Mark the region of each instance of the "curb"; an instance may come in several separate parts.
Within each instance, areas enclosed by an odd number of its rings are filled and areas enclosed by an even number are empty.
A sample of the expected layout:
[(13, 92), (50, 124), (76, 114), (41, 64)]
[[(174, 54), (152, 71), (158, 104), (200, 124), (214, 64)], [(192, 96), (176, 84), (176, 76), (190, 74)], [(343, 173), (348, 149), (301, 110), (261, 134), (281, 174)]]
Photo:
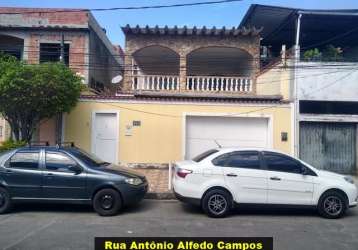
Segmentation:
[(158, 193), (150, 192), (145, 195), (144, 199), (148, 199), (163, 200), (175, 200), (176, 198), (174, 194), (175, 193), (168, 192)]

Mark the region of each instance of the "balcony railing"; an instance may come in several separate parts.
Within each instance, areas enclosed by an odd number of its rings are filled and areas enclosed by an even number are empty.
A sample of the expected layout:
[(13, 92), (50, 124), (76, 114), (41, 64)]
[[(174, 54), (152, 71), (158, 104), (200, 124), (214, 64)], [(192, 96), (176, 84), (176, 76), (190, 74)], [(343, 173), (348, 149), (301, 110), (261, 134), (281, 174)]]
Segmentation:
[(248, 92), (252, 91), (252, 82), (251, 78), (245, 77), (226, 77), (204, 76), (188, 76), (186, 82), (186, 89), (190, 91), (197, 91), (220, 92)]
[[(204, 76), (187, 76), (185, 84), (185, 90), (191, 92), (189, 91), (198, 92), (251, 92), (253, 89), (253, 82), (251, 78), (247, 77), (226, 77)], [(180, 89), (180, 85), (179, 76), (169, 75), (140, 75), (132, 77), (132, 90), (157, 91), (175, 91)]]
[(175, 90), (179, 90), (179, 76), (169, 75), (165, 76), (161, 75), (137, 75), (139, 76), (134, 76), (132, 80), (132, 89), (135, 90), (155, 90), (160, 91)]

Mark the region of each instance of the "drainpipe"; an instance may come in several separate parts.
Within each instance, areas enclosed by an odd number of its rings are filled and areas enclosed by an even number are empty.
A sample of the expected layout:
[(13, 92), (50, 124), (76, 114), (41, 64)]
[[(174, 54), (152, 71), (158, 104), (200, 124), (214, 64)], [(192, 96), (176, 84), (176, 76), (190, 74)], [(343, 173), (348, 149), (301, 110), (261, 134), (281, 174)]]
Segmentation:
[(300, 40), (301, 26), (301, 22), (302, 14), (299, 14), (297, 18), (296, 33), (295, 49), (294, 68), (294, 94), (293, 92), (294, 100), (294, 151), (294, 155), (299, 158), (299, 103), (298, 88), (298, 84), (297, 75), (298, 65), (300, 61)]

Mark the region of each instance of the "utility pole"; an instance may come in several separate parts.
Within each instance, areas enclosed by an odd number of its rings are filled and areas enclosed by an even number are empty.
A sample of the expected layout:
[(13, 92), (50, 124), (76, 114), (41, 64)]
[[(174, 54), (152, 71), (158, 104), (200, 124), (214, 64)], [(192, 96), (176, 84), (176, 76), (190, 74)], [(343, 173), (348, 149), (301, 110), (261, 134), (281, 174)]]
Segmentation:
[(65, 43), (64, 45), (64, 35), (62, 32), (61, 37), (60, 52), (60, 62), (65, 63), (64, 47)]
[[(61, 143), (62, 139), (62, 128), (63, 118), (63, 114), (61, 113), (62, 114), (58, 114), (56, 118), (56, 143), (59, 144)], [(64, 63), (65, 65), (65, 44), (64, 35), (62, 32), (61, 36), (60, 49), (60, 62)]]
[(296, 25), (296, 34), (295, 45), (294, 74), (294, 94), (293, 92), (294, 98), (294, 129), (294, 155), (299, 158), (299, 98), (298, 89), (299, 91), (298, 84), (297, 75), (298, 65), (300, 61), (300, 43), (301, 25), (301, 21), (302, 15), (303, 14), (299, 13), (297, 18)]

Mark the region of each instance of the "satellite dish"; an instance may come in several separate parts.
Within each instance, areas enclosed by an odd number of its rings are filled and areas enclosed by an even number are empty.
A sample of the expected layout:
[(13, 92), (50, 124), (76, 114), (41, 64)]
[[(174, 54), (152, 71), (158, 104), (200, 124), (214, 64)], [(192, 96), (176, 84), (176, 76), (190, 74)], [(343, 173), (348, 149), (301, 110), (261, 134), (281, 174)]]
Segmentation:
[(112, 80), (111, 82), (114, 84), (116, 84), (122, 81), (123, 78), (122, 75), (117, 75), (119, 76), (115, 76)]

